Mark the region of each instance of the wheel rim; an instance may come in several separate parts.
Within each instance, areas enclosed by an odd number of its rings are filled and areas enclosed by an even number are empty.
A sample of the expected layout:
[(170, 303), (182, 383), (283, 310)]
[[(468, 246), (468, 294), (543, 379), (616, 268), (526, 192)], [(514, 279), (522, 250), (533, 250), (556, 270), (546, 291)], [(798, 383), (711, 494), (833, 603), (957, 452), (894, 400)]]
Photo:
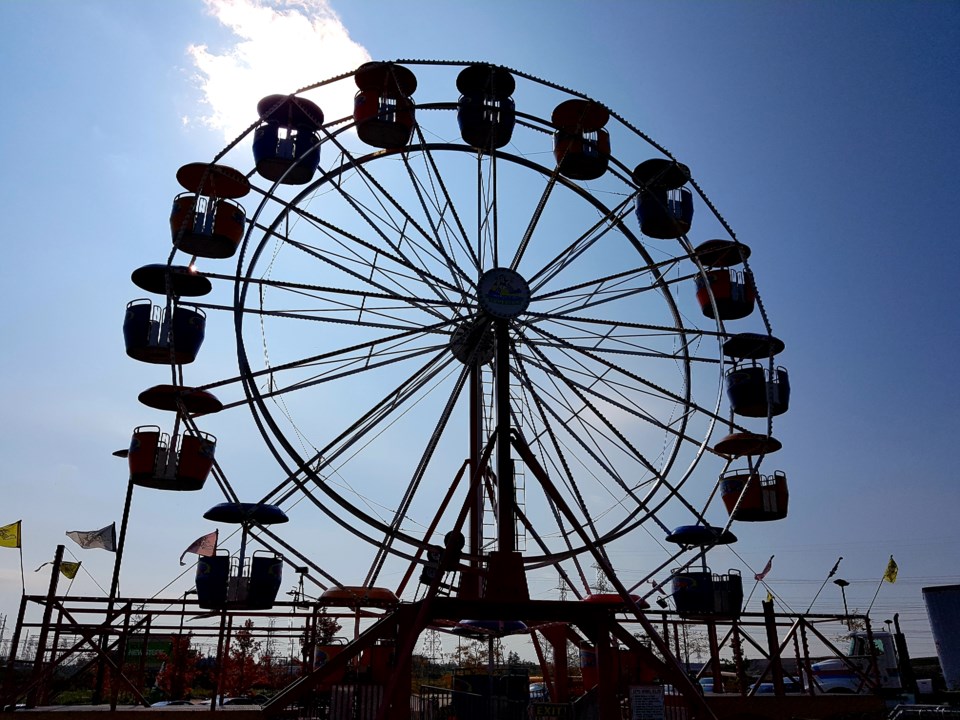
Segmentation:
[[(252, 406), (257, 408), (258, 420), (268, 442), (277, 454), (286, 453), (289, 457), (288, 469), (310, 466), (312, 458), (303, 456), (287, 438), (279, 422), (274, 418), (268, 406), (266, 394), (260, 391), (254, 382), (247, 381), (246, 387)], [(659, 271), (657, 264), (637, 237), (618, 220), (617, 233), (621, 234), (633, 253), (642, 259), (643, 272), (655, 279), (643, 287), (660, 290), (661, 301), (665, 302), (674, 325), (668, 331), (665, 326), (663, 332), (679, 337), (681, 347), (687, 348), (687, 335), (691, 333), (681, 322), (679, 312)], [(243, 279), (238, 286), (238, 306), (237, 321), (240, 329), (238, 335), (241, 364), (249, 378), (253, 372), (243, 339), (243, 322), (247, 314), (242, 310), (246, 305), (252, 280), (259, 259), (273, 240), (279, 228), (286, 223), (291, 213), (285, 210), (279, 214), (263, 233), (258, 244), (251, 254), (251, 260), (247, 262), (242, 272)], [(632, 509), (632, 514), (604, 531), (595, 531), (596, 542), (603, 542), (625, 534), (649, 518), (651, 514), (669, 498), (661, 498), (657, 502), (657, 494), (663, 487), (663, 477), (657, 479), (656, 487), (644, 495), (643, 502)], [(327, 497), (351, 512), (368, 526), (382, 533), (411, 545), (421, 545), (423, 541), (399, 527), (394, 523), (386, 523), (351, 503), (343, 503), (344, 498), (336, 492), (326, 492)], [(306, 198), (316, 195), (319, 189), (334, 182), (346, 172), (353, 170), (355, 166), (361, 166), (386, 158), (391, 153), (375, 153), (357, 159), (333, 173), (323, 177), (301, 193), (291, 204), (296, 207)], [(686, 408), (697, 410), (691, 397), (690, 360), (684, 351), (678, 360), (682, 363), (684, 380), (681, 384), (681, 392), (672, 396), (664, 394), (664, 398), (670, 397), (672, 401)], [(616, 213), (607, 207), (580, 186), (561, 178), (556, 178), (557, 185), (561, 186), (589, 204), (604, 217), (616, 217)], [(511, 162), (537, 173), (544, 178), (550, 178), (553, 173), (551, 169), (504, 152), (496, 152), (496, 163)], [(573, 315), (568, 311), (561, 313), (555, 310), (538, 311), (535, 299), (528, 310), (536, 314), (534, 320), (528, 320), (529, 326), (536, 328), (552, 323), (565, 314), (568, 321)], [(477, 154), (464, 146), (441, 144), (429, 144), (415, 148), (422, 153), (435, 155), (442, 152), (472, 155)], [(582, 552), (587, 549), (581, 545), (571, 550), (535, 554), (528, 556), (527, 561), (533, 565), (544, 564), (576, 552)], [(657, 471), (664, 477), (671, 472), (684, 441), (678, 441), (673, 443), (668, 459)], [(467, 285), (457, 299), (469, 308), (471, 317), (478, 317), (476, 300), (471, 306), (471, 288)], [(549, 363), (549, 359), (540, 355), (541, 368), (558, 377), (564, 374), (559, 365)], [(444, 321), (448, 330), (457, 315), (453, 314), (428, 326), (432, 332), (443, 332)], [(690, 413), (680, 413), (679, 427), (674, 429), (674, 435), (684, 436), (690, 420)], [(579, 353), (582, 361), (589, 358), (590, 363), (608, 372), (613, 371), (613, 363), (598, 363), (588, 354)], [(548, 331), (546, 335), (541, 336), (540, 341), (551, 340), (561, 348), (564, 338)], [(415, 300), (406, 300), (412, 307), (422, 307), (428, 299), (418, 296)], [(623, 287), (618, 292), (627, 297), (638, 292), (637, 287)], [(608, 332), (614, 325), (609, 319), (600, 319), (598, 324)], [(586, 401), (588, 394), (582, 389), (573, 392), (579, 394), (585, 408), (590, 404)], [(538, 284), (538, 290), (549, 293), (551, 286), (550, 282)], [(701, 454), (705, 442), (702, 437), (697, 439), (696, 453)], [(579, 284), (586, 290), (590, 289), (589, 280), (581, 280), (580, 283), (572, 283), (569, 287)], [(445, 289), (449, 291), (456, 285), (456, 279), (452, 277)], [(689, 476), (688, 471), (674, 487), (678, 489)], [(541, 409), (541, 419), (551, 416), (550, 410)], [(338, 455), (328, 460), (320, 469), (331, 466)], [(655, 383), (650, 382), (644, 389), (652, 394)], [(572, 417), (577, 414), (576, 409), (568, 406), (568, 414)], [(596, 353), (598, 357), (609, 348), (600, 347)], [(396, 332), (402, 332), (400, 325), (388, 329)], [(716, 414), (716, 408), (704, 409), (709, 414)], [(338, 448), (329, 445), (325, 450), (337, 452)], [(563, 421), (553, 412), (554, 423)], [(546, 428), (541, 428), (541, 434), (551, 434)], [(401, 300), (398, 292), (391, 300)], [(331, 490), (327, 485), (321, 485), (321, 490)], [(625, 492), (630, 488), (625, 485), (620, 488)], [(637, 508), (648, 508), (637, 514)], [(561, 444), (554, 441), (553, 445), (558, 448)], [(587, 502), (581, 501), (579, 506), (584, 507)], [(415, 154), (411, 148), (407, 155)], [(349, 274), (349, 270), (345, 269), (341, 273)], [(577, 351), (568, 348), (575, 356)], [(277, 490), (268, 497), (275, 497)], [(693, 334), (699, 335), (699, 331), (693, 330)], [(615, 342), (626, 342), (618, 338)], [(576, 495), (575, 486), (570, 485)], [(564, 298), (562, 294), (553, 297)], [(527, 381), (529, 391), (531, 381)], [(598, 288), (600, 283), (593, 282)], [(447, 305), (452, 308), (456, 303)], [(661, 356), (668, 354), (660, 351)], [(325, 458), (328, 454), (321, 451)], [(652, 333), (653, 328), (646, 328)], [(594, 341), (599, 338), (594, 334)], [(711, 424), (716, 419), (711, 417)], [(655, 351), (649, 355), (659, 354)], [(550, 403), (540, 402), (546, 406)], [(584, 370), (587, 376), (590, 371)], [(620, 352), (630, 352), (624, 349)], [(488, 212), (489, 207), (483, 209)]]

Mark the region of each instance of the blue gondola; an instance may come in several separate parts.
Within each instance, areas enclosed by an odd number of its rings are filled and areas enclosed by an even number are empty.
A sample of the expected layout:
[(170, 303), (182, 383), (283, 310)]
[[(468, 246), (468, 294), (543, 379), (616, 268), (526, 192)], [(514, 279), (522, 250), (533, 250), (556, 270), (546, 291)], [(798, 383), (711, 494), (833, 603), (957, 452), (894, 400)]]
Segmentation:
[(671, 581), (671, 592), (677, 612), (682, 617), (721, 617), (725, 619), (738, 618), (742, 611), (743, 599), (742, 577), (738, 571), (732, 569), (725, 575), (715, 575), (708, 568), (701, 571), (682, 571), (674, 574)]
[(266, 179), (292, 185), (306, 184), (313, 178), (320, 161), (320, 138), (317, 131), (323, 124), (324, 115), (317, 105), (308, 100), (295, 96), (271, 95), (262, 99), (256, 107), (263, 123), (254, 132), (253, 151), (257, 172)]
[(252, 525), (267, 525), (288, 522), (288, 517), (279, 507), (262, 503), (227, 502), (216, 505), (204, 514), (204, 518), (216, 521), (243, 525), (240, 550), (237, 556), (219, 555), (212, 564), (209, 558), (201, 558), (197, 568), (197, 589), (201, 607), (216, 609), (264, 610), (272, 607), (282, 582), (283, 557), (269, 551), (258, 551), (248, 558), (246, 551), (249, 530)]
[(195, 360), (204, 339), (205, 327), (205, 314), (199, 308), (189, 308), (178, 305), (174, 307), (171, 321), (163, 307), (154, 304), (148, 299), (137, 299), (128, 303), (123, 324), (123, 333), (127, 355), (139, 361), (157, 364), (171, 363), (178, 364), (188, 364)]
[(673, 160), (656, 158), (639, 164), (632, 173), (632, 178), (640, 189), (636, 203), (636, 212), (643, 235), (658, 239), (677, 239), (687, 234), (691, 228), (694, 209), (692, 192), (683, 185), (690, 180), (690, 172), (687, 166)]

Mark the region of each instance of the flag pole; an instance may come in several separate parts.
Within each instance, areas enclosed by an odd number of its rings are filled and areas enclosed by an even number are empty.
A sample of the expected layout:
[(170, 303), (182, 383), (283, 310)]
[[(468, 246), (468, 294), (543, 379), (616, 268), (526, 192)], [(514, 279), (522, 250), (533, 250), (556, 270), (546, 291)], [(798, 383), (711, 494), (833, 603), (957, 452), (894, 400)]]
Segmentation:
[(120, 531), (115, 550), (116, 554), (114, 570), (111, 586), (110, 595), (110, 599), (111, 603), (117, 597), (119, 589), (120, 571), (125, 540), (132, 499), (134, 483), (131, 474), (128, 484), (121, 524)]
[(896, 563), (892, 554), (891, 555), (886, 568), (881, 578), (876, 591), (865, 614), (868, 616), (879, 594), (881, 588), (884, 581), (895, 583), (897, 578), (898, 568)]
[(831, 577), (835, 575), (838, 569), (839, 565), (843, 558), (844, 557), (840, 556), (830, 571), (815, 595), (809, 606), (804, 614), (808, 614), (827, 583)]
[(882, 577), (877, 587), (876, 591), (870, 604), (864, 614), (868, 616), (878, 596), (880, 590), (885, 579)]
[(14, 682), (16, 674), (14, 671), (16, 667), (17, 658), (27, 603), (27, 597), (25, 594), (21, 596), (21, 601), (16, 624), (10, 646), (10, 650), (2, 687), (2, 691), (3, 705), (13, 701), (15, 698)]
[[(112, 616), (114, 605), (119, 589), (120, 571), (127, 526), (132, 502), (133, 486), (134, 486), (132, 473), (128, 481), (119, 537), (116, 541), (115, 551), (116, 555), (114, 569), (108, 601), (105, 624), (109, 624), (112, 620)], [(105, 666), (102, 655), (98, 659), (94, 685), (94, 690), (91, 700), (93, 704), (99, 704), (102, 699), (105, 677)], [(102, 650), (106, 648), (107, 642), (107, 635), (103, 633), (100, 637), (100, 645)]]
[[(51, 577), (47, 595), (34, 663), (33, 674), (34, 682), (39, 678), (42, 671), (46, 650), (46, 645), (58, 583), (60, 571), (60, 566), (65, 548), (61, 543), (56, 549), (51, 571)], [(26, 702), (27, 708), (33, 708), (36, 704), (37, 698), (42, 692), (41, 688), (35, 687), (28, 693)]]
[(748, 606), (753, 594), (759, 585), (770, 571), (772, 568), (772, 562), (775, 556), (776, 555), (771, 555), (769, 559), (761, 572), (754, 575), (755, 579), (755, 584), (744, 604), (744, 609)]

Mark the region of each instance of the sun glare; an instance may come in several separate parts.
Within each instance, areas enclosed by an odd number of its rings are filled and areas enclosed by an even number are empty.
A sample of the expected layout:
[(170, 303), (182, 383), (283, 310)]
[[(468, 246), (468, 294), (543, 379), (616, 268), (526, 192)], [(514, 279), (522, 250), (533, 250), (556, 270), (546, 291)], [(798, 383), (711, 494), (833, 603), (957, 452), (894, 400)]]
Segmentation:
[[(370, 59), (369, 53), (350, 38), (347, 30), (325, 0), (305, 0), (294, 5), (266, 0), (206, 0), (208, 11), (234, 35), (236, 41), (219, 51), (202, 44), (191, 45), (187, 50), (196, 71), (196, 78), (208, 112), (194, 119), (222, 133), (226, 142), (232, 141), (254, 121), (256, 104), (264, 96), (277, 93), (290, 93), (318, 81), (353, 69)], [(321, 106), (352, 106), (352, 96), (346, 84), (338, 83), (335, 91), (318, 90), (304, 95)]]

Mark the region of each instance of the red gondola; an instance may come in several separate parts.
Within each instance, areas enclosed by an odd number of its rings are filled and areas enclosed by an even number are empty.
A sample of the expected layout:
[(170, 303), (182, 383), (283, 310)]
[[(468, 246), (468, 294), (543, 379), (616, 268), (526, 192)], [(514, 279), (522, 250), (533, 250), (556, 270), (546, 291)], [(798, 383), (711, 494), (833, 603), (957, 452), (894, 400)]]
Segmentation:
[(242, 206), (234, 200), (247, 194), (250, 188), (249, 182), (241, 173), (229, 167), (202, 163), (190, 163), (180, 168), (176, 178), (187, 191), (176, 196), (170, 218), (170, 224), (173, 243), (178, 249), (193, 255), (210, 258), (228, 258), (234, 254), (243, 236), (245, 221), (245, 212)]
[[(723, 268), (705, 271), (706, 278), (699, 275), (696, 279), (696, 295), (703, 314), (710, 319), (735, 320), (749, 316), (755, 310), (756, 292), (751, 271), (739, 271)], [(711, 300), (711, 294), (716, 306), (716, 313)]]
[(609, 111), (601, 105), (587, 100), (571, 99), (562, 103), (555, 108), (552, 114), (552, 122), (556, 129), (554, 136), (554, 154), (560, 173), (566, 177), (577, 180), (592, 180), (601, 177), (606, 171), (611, 151), (609, 133), (604, 127), (609, 119)]
[(720, 485), (721, 496), (729, 514), (737, 521), (750, 522), (758, 522), (779, 520), (787, 517), (789, 496), (786, 475), (780, 471), (776, 471), (771, 475), (764, 476), (746, 469), (728, 471), (722, 474)]
[(375, 147), (387, 149), (397, 149), (405, 147), (410, 141), (415, 123), (415, 109), (412, 97), (417, 85), (416, 76), (408, 68), (391, 63), (371, 62), (363, 65), (356, 72), (355, 81), (359, 89), (354, 100), (354, 118), (359, 139)]
[(140, 426), (134, 430), (128, 455), (128, 462), (132, 481), (135, 485), (163, 490), (192, 491), (201, 490), (212, 468), (217, 438), (207, 433), (189, 430), (180, 435), (174, 435), (172, 444), (169, 435), (161, 432), (159, 426)]

